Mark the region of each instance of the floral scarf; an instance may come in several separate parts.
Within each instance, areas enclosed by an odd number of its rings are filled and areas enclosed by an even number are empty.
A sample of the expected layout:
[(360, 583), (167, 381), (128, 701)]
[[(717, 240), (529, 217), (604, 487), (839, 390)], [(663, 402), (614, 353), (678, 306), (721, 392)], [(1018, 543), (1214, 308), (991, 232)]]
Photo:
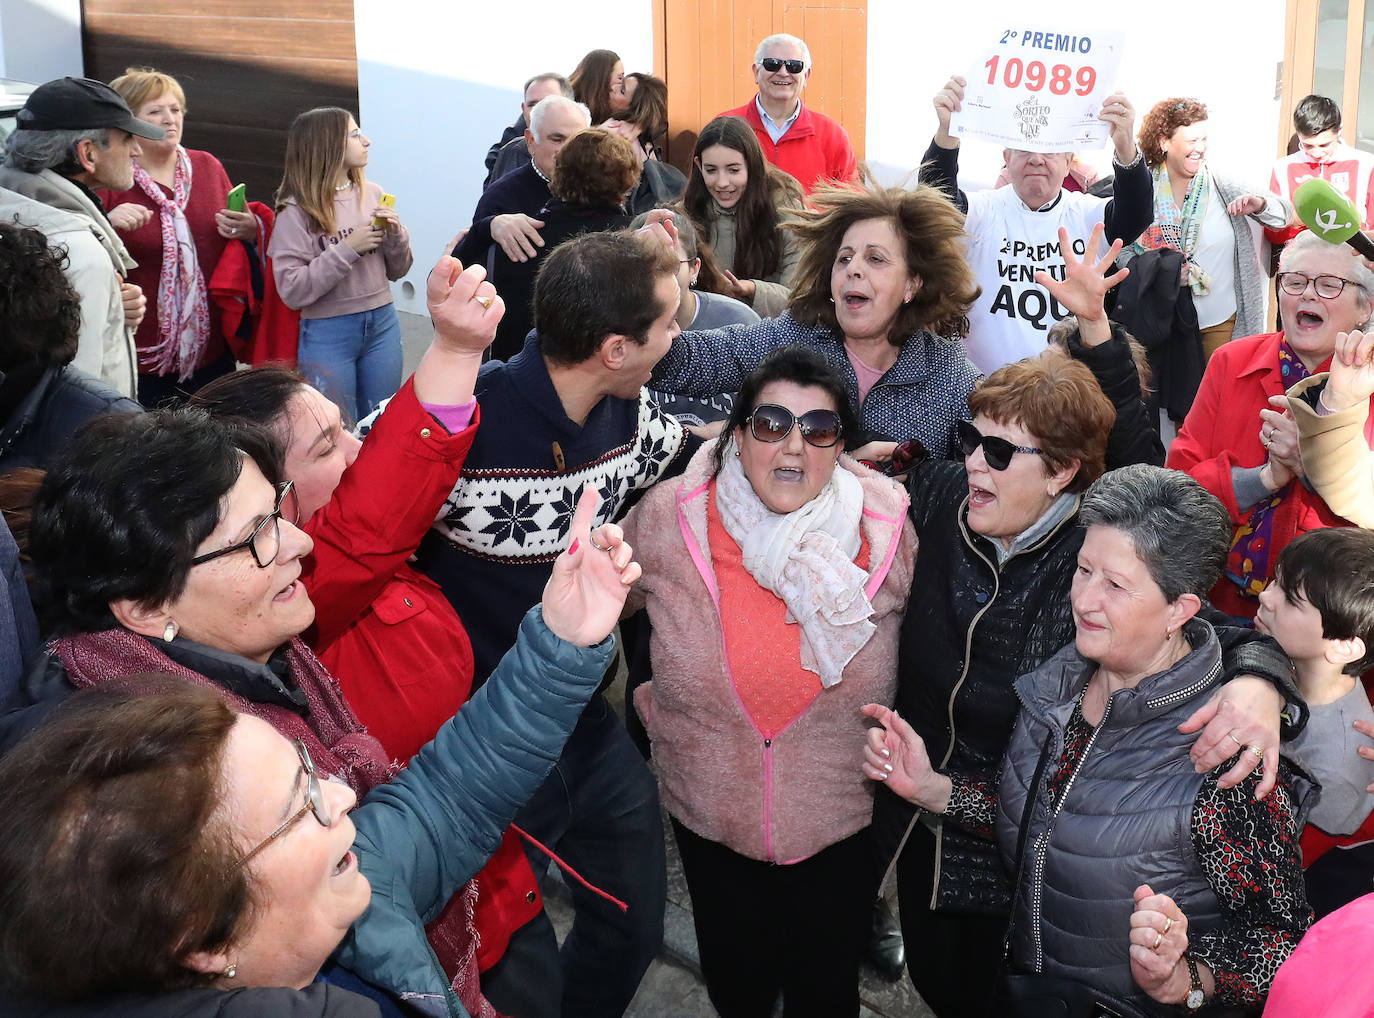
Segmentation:
[(1210, 279), (1207, 273), (1192, 260), (1206, 213), (1211, 186), (1210, 174), (1204, 162), (1191, 181), (1181, 210), (1175, 203), (1167, 166), (1163, 163), (1152, 172), (1155, 191), (1155, 219), (1133, 246), (1137, 253), (1165, 247), (1180, 251), (1185, 257), (1183, 281), (1190, 286), (1195, 296), (1206, 296), (1210, 291)]
[(157, 299), (158, 309), (158, 342), (140, 354), (140, 366), (158, 375), (177, 374), (178, 380), (185, 381), (196, 370), (209, 337), (210, 315), (207, 289), (185, 212), (192, 186), (192, 168), (185, 149), (178, 145), (171, 198), (167, 196), (162, 188), (140, 165), (134, 164), (134, 182), (153, 203), (159, 215), (162, 253)]
[[(1263, 591), (1272, 575), (1272, 564), (1275, 558), (1272, 542), (1274, 519), (1277, 510), (1290, 495), (1292, 482), (1264, 498), (1252, 508), (1249, 518), (1237, 527), (1225, 565), (1225, 576), (1238, 586), (1243, 596), (1254, 599)], [(1278, 360), (1284, 388), (1288, 389), (1311, 374), (1283, 337), (1278, 343)]]

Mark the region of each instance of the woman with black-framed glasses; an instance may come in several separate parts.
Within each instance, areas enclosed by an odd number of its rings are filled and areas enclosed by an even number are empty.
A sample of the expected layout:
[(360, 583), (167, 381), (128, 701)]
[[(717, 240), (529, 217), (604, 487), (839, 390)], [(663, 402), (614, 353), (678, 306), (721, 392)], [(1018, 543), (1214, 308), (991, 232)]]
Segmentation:
[(1347, 524), (1307, 482), (1297, 424), (1285, 392), (1329, 367), (1339, 336), (1366, 327), (1374, 313), (1374, 273), (1349, 247), (1329, 243), (1307, 230), (1295, 237), (1282, 252), (1278, 275), (1280, 332), (1254, 335), (1228, 343), (1209, 363), (1191, 410), (1169, 452), (1168, 465), (1189, 473), (1225, 504), (1236, 529), (1222, 578), (1211, 591), (1211, 602), (1234, 617), (1252, 620), (1258, 608), (1258, 595), (1272, 578), (1276, 557), (1293, 538), (1312, 529)]
[(894, 688), (896, 641), (916, 547), (900, 487), (843, 454), (856, 428), (842, 381), (817, 353), (792, 346), (775, 352), (745, 379), (720, 442), (699, 450), (681, 478), (653, 487), (625, 521), (626, 536), (640, 548), (644, 594), (626, 608), (646, 607), (653, 629), (648, 643), (654, 679), (635, 690), (635, 704), (647, 727), (663, 803), (671, 816), (692, 900), (703, 973), (711, 1000), (722, 1015), (767, 1017), (781, 992), (787, 1014), (854, 1015), (858, 1012), (858, 967), (867, 942), (876, 877), (869, 835), (872, 793), (851, 769), (864, 728), (858, 709), (868, 695), (889, 703)]
[[(143, 675), (160, 674), (213, 692), (239, 719), (209, 761), (214, 787), (196, 800), (171, 780), (148, 779), (159, 808), (126, 799), (127, 784), (98, 795), (102, 802), (43, 830), (90, 832), (89, 855), (120, 851), (113, 831), (146, 833), (138, 843), (179, 846), (94, 866), (83, 908), (92, 926), (81, 979), (55, 980), (39, 955), (16, 944), (15, 925), (0, 931), (0, 985), (40, 997), (102, 1001), (121, 990), (152, 994), (179, 988), (306, 987), (351, 931), (326, 979), (372, 996), (389, 1016), (401, 1015), (396, 1000), (425, 1000), (432, 1013), (468, 1018), (464, 1000), (482, 997), (443, 969), (425, 931), (494, 850), (514, 814), (545, 778), (612, 654), (609, 635), (639, 570), (615, 525), (590, 530), (597, 496), (585, 491), (570, 523), (571, 542), (513, 648), (485, 685), (404, 771), (355, 717), (337, 682), (300, 639), (316, 614), (300, 573), (312, 540), (292, 523), (294, 485), (272, 483), (280, 456), (264, 431), (226, 426), (194, 408), (102, 419), (75, 436), (42, 481), (34, 504), (29, 546), (39, 586), (39, 605), (53, 631), (50, 668), (28, 688), (36, 709), (0, 725), (0, 746), (76, 687), (143, 691)], [(119, 778), (161, 765), (156, 750), (124, 746), (133, 756)], [(257, 1009), (226, 1001), (229, 1012), (268, 1014), (292, 1010), (290, 999), (264, 997)], [(318, 1012), (333, 1015), (361, 1014), (358, 1000), (336, 992)], [(70, 929), (53, 884), (36, 893), (61, 928)], [(13, 903), (18, 892), (0, 860), (0, 896)], [(371, 790), (354, 832), (349, 808)], [(370, 879), (380, 892), (365, 920)], [(66, 892), (74, 879), (45, 871)], [(25, 911), (21, 928), (37, 930), (39, 920)], [(129, 920), (115, 930), (102, 927), (116, 915)]]

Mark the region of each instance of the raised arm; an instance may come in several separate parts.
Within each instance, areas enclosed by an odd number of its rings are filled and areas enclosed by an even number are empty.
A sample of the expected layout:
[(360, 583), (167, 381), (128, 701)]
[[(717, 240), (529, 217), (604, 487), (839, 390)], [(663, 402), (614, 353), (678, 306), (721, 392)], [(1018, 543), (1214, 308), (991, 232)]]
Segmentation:
[(773, 350), (789, 344), (784, 323), (791, 323), (787, 318), (766, 318), (752, 325), (735, 325), (719, 329), (685, 332), (675, 338), (669, 351), (654, 368), (649, 388), (680, 395), (707, 396), (736, 391), (745, 377)]
[(1333, 511), (1361, 527), (1374, 527), (1374, 457), (1366, 437), (1370, 399), (1374, 392), (1374, 332), (1339, 334), (1330, 372), (1312, 375), (1289, 390), (1289, 409), (1297, 423), (1302, 459), (1309, 481)]

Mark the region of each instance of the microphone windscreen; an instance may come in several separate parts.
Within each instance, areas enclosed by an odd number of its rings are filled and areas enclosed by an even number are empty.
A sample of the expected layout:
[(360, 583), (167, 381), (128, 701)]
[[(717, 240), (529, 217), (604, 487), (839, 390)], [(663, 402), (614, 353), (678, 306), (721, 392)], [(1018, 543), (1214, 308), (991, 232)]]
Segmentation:
[(1324, 179), (1313, 178), (1300, 185), (1293, 194), (1295, 211), (1300, 221), (1319, 237), (1332, 243), (1347, 243), (1360, 231), (1360, 216), (1352, 202)]

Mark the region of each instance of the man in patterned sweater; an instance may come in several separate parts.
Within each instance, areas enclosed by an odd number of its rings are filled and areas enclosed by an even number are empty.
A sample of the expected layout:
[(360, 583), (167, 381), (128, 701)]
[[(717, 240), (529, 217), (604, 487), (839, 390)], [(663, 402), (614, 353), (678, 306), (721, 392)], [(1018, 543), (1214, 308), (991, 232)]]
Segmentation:
[[(549, 255), (534, 287), (534, 333), (511, 361), (485, 364), (475, 387), (483, 421), (443, 515), (420, 549), (417, 566), (440, 585), (471, 635), (477, 684), (483, 681), (514, 642), (520, 618), (538, 600), (556, 557), (565, 546), (569, 520), (581, 490), (589, 483), (601, 492), (598, 524), (621, 515), (634, 496), (666, 475), (680, 471), (698, 443), (648, 398), (643, 386), (678, 332), (675, 317), (679, 301), (676, 255), (655, 236), (651, 233), (595, 233), (572, 238)], [(627, 911), (571, 880), (576, 916), (559, 960), (552, 927), (543, 915), (517, 932), (503, 961), (483, 976), (483, 990), (500, 1012), (523, 1018), (532, 1015), (622, 1015), (661, 941), (666, 885), (663, 836), (655, 781), (604, 696), (595, 696), (547, 782), (515, 819), (518, 826), (559, 853), (588, 881), (629, 905)], [(532, 855), (538, 873), (549, 861)]]

